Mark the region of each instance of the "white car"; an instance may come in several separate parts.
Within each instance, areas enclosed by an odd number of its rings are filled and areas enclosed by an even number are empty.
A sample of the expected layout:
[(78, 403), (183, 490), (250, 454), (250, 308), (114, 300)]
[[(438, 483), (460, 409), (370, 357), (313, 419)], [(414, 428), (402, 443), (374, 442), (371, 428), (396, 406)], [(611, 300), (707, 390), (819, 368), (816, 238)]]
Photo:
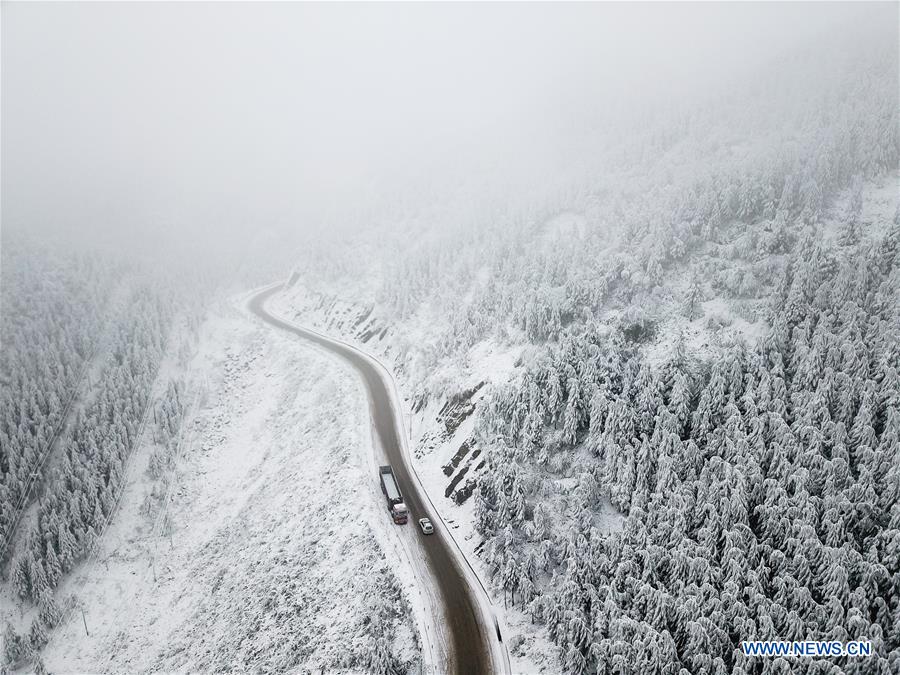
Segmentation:
[(434, 528), (429, 518), (422, 518), (418, 520), (418, 522), (423, 534), (427, 535), (429, 534), (433, 534)]

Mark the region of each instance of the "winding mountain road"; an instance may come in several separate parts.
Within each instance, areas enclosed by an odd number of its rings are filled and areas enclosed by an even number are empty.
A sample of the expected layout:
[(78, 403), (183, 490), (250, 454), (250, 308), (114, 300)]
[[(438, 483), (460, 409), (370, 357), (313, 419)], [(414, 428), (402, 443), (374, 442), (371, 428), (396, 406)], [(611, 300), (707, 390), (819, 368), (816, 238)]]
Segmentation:
[[(483, 590), (471, 583), (474, 572), (467, 573), (455, 543), (443, 527), (422, 487), (414, 477), (401, 441), (401, 430), (392, 402), (391, 391), (375, 360), (352, 346), (293, 324), (266, 311), (265, 302), (284, 287), (279, 284), (256, 293), (249, 301), (249, 309), (265, 322), (315, 344), (343, 358), (362, 376), (370, 403), (372, 421), (384, 452), (393, 469), (410, 512), (410, 523), (402, 527), (415, 528), (416, 535), (420, 534), (416, 520), (428, 516), (437, 526), (433, 536), (419, 536), (419, 546), (415, 549), (422, 551), (443, 605), (443, 616), (437, 620), (445, 621), (451, 644), (446, 646), (447, 662), (440, 667), (460, 675), (471, 675), (509, 672), (509, 662), (499, 629)], [(390, 519), (386, 509), (383, 517)], [(377, 475), (369, 478), (377, 482)]]

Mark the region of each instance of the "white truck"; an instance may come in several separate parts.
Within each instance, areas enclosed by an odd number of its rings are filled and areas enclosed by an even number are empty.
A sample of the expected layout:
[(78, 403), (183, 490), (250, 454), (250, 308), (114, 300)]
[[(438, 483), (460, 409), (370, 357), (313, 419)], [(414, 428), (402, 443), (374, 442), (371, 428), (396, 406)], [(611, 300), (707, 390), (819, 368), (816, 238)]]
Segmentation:
[(405, 524), (408, 519), (408, 510), (404, 502), (390, 465), (380, 466), (379, 474), (382, 490), (387, 500), (388, 508), (393, 520), (397, 524)]

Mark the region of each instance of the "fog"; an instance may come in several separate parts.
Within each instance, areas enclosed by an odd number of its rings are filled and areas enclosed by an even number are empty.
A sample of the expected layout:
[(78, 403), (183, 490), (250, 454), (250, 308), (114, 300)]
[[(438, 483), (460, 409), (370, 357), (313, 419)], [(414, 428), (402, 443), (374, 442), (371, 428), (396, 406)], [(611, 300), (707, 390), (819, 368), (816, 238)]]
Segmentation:
[(3, 4), (2, 13), (2, 228), (73, 235), (85, 244), (144, 245), (159, 238), (238, 244), (261, 230), (297, 234), (366, 220), (345, 216), (399, 198), (410, 199), (474, 177), (497, 178), (523, 189), (565, 165), (581, 134), (609, 119), (687, 99), (725, 83), (795, 45), (819, 41), (824, 49), (832, 32), (867, 13), (852, 5), (648, 5), (592, 5), (168, 4)]

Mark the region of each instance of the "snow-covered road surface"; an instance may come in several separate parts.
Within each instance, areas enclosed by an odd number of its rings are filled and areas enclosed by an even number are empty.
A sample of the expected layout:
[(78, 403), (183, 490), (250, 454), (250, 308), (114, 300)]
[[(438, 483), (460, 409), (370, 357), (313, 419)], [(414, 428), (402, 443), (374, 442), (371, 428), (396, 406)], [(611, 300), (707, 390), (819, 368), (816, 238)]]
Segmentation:
[[(281, 289), (281, 284), (257, 292), (249, 302), (249, 309), (269, 324), (290, 332), (341, 357), (352, 365), (362, 377), (368, 394), (376, 440), (385, 457), (393, 468), (410, 513), (410, 524), (398, 527), (405, 547), (426, 562), (424, 569), (430, 578), (417, 580), (424, 590), (438, 588), (442, 612), (435, 624), (444, 631), (450, 644), (443, 646), (440, 667), (441, 671), (467, 674), (509, 672), (508, 657), (486, 593), (469, 567), (416, 477), (410, 461), (395, 399), (396, 391), (385, 368), (371, 356), (345, 343), (293, 324), (265, 309), (265, 301)], [(420, 517), (428, 517), (437, 525), (435, 535), (423, 537), (415, 524)], [(376, 485), (377, 477), (373, 470), (372, 483)], [(383, 516), (389, 522), (387, 510)]]

